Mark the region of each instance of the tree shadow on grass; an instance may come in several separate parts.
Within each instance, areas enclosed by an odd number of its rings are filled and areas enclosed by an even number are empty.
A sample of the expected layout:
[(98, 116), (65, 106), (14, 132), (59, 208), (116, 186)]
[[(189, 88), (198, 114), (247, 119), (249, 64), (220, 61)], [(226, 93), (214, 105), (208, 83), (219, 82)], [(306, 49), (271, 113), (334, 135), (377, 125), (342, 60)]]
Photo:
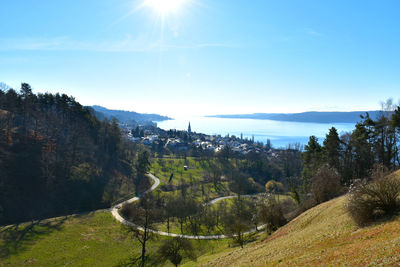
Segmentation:
[(370, 221), (365, 223), (362, 225), (357, 225), (357, 228), (360, 229), (368, 227), (375, 227), (387, 224), (387, 223), (391, 223), (400, 220), (400, 211), (397, 211), (390, 214), (386, 214), (378, 216), (377, 216)]
[(66, 216), (50, 220), (40, 221), (42, 220), (33, 221), (29, 223), (17, 224), (6, 226), (0, 228), (0, 259), (6, 258), (14, 254), (18, 254), (26, 250), (36, 242), (45, 236), (55, 231), (58, 231), (62, 229), (62, 226), (68, 217)]

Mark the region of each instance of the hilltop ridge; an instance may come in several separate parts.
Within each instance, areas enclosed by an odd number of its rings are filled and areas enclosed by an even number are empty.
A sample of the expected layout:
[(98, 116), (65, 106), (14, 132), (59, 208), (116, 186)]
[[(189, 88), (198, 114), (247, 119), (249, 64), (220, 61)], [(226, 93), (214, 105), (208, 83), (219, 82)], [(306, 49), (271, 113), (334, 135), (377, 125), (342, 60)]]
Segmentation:
[(101, 116), (103, 116), (108, 119), (116, 118), (121, 123), (131, 123), (132, 121), (136, 122), (140, 124), (145, 123), (162, 121), (172, 119), (168, 117), (156, 114), (149, 114), (139, 113), (132, 111), (116, 110), (108, 109), (104, 107), (97, 105), (91, 106), (96, 112), (96, 116), (101, 118), (98, 119), (102, 119)]
[(294, 113), (264, 113), (242, 114), (215, 115), (207, 116), (208, 117), (224, 118), (239, 119), (250, 119), (267, 120), (284, 121), (299, 122), (322, 123), (356, 123), (361, 120), (361, 116), (365, 116), (367, 112), (371, 118), (375, 119), (380, 115), (381, 111), (362, 111), (340, 112), (330, 112), (308, 111), (310, 112)]

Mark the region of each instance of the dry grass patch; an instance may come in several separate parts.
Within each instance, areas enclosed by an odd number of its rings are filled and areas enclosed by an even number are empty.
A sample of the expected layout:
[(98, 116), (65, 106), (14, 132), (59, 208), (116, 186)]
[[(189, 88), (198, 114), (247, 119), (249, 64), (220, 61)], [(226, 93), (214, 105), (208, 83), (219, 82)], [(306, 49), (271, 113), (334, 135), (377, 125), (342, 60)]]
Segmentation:
[(280, 229), (270, 237), (247, 246), (243, 249), (231, 250), (209, 257), (205, 263), (200, 257), (201, 266), (272, 266), (276, 265), (289, 266), (347, 265), (375, 265), (380, 264), (391, 265), (400, 264), (400, 242), (400, 217), (395, 217), (388, 222), (382, 222), (363, 228), (358, 228), (348, 215), (345, 207), (346, 197), (340, 197), (324, 203), (305, 212), (285, 226)]

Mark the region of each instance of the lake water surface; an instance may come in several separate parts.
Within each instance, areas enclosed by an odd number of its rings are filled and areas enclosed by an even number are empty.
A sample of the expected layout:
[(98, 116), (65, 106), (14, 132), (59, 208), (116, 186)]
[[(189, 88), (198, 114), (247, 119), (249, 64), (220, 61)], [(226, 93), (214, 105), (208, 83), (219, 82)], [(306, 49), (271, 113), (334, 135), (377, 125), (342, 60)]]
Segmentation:
[(254, 135), (255, 141), (259, 141), (266, 143), (267, 139), (270, 139), (273, 147), (277, 148), (286, 146), (297, 142), (303, 144), (307, 144), (310, 135), (315, 135), (322, 141), (332, 126), (337, 128), (339, 134), (354, 130), (355, 123), (335, 123), (331, 124), (319, 123), (311, 123), (293, 122), (266, 120), (242, 119), (211, 118), (205, 117), (191, 117), (189, 118), (180, 118), (156, 123), (159, 127), (167, 131), (168, 129), (186, 130), (190, 121), (193, 132), (203, 133), (211, 135), (215, 134), (225, 136), (228, 134), (238, 136), (242, 133), (244, 138), (250, 138)]

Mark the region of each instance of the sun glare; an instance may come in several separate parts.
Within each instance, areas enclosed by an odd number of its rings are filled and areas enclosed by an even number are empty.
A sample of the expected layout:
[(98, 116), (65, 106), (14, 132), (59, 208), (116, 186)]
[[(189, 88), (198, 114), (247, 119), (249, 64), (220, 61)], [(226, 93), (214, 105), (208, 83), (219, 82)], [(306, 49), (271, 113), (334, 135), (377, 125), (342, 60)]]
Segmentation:
[(183, 5), (186, 0), (147, 0), (144, 2), (144, 6), (151, 8), (163, 16), (164, 16), (170, 13), (177, 12), (182, 5)]

